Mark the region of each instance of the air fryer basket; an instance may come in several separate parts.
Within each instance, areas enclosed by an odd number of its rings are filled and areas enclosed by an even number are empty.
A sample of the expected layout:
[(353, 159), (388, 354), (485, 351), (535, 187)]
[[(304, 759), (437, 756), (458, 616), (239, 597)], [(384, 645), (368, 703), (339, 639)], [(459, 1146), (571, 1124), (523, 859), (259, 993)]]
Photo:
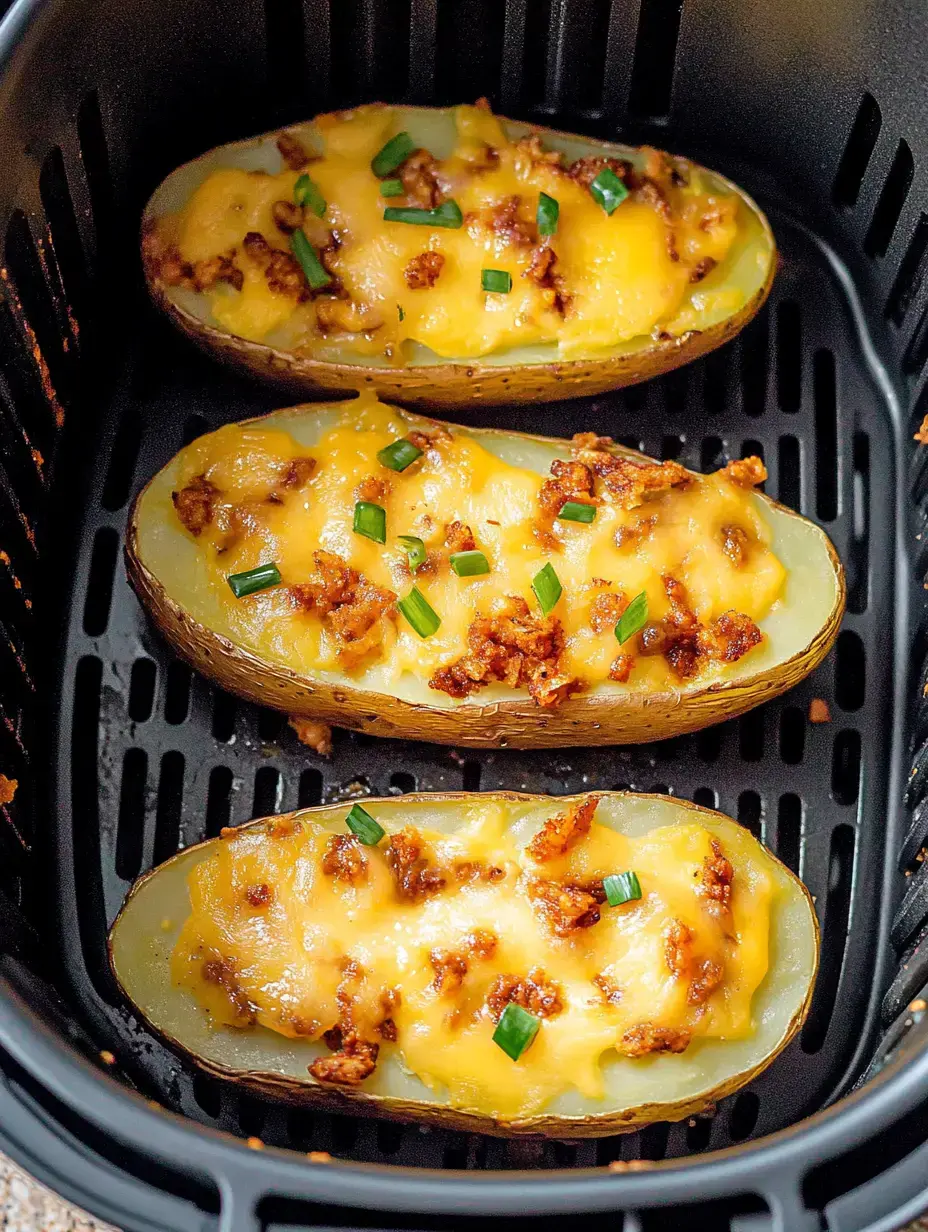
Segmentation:
[[(0, 808), (0, 1145), (81, 1203), (130, 1230), (255, 1232), (324, 1226), (446, 1228), (469, 1214), (552, 1216), (606, 1209), (624, 1229), (680, 1228), (886, 1229), (928, 1203), (928, 860), (928, 709), (923, 577), (928, 554), (928, 451), (910, 439), (928, 406), (928, 129), (920, 99), (928, 15), (918, 0), (829, 7), (792, 0), (403, 0), (133, 0), (17, 0), (0, 28), (0, 220), (5, 228), (0, 321), (0, 771), (20, 782), (14, 803)], [(214, 144), (366, 98), (446, 103), (486, 94), (503, 113), (598, 135), (648, 141), (700, 158), (742, 182), (770, 212), (783, 261), (769, 306), (737, 341), (697, 364), (647, 385), (588, 401), (480, 412), (480, 421), (558, 433), (589, 428), (704, 469), (747, 451), (765, 456), (769, 492), (826, 526), (849, 572), (849, 610), (835, 651), (810, 681), (736, 723), (643, 748), (525, 753), (450, 750), (339, 733), (330, 762), (300, 747), (280, 716), (239, 703), (189, 673), (150, 630), (124, 578), (120, 544), (131, 494), (185, 441), (221, 423), (270, 409), (281, 397), (224, 373), (173, 335), (144, 302), (136, 253), (138, 215), (147, 193), (172, 166)], [(281, 1109), (193, 1071), (147, 1034), (117, 997), (105, 961), (105, 933), (132, 879), (177, 849), (256, 815), (371, 793), (506, 787), (556, 794), (621, 786), (678, 793), (739, 817), (809, 884), (823, 929), (822, 970), (805, 1030), (773, 1067), (709, 1116), (599, 1141), (520, 1143)], [(812, 698), (828, 702), (830, 723), (807, 722)]]

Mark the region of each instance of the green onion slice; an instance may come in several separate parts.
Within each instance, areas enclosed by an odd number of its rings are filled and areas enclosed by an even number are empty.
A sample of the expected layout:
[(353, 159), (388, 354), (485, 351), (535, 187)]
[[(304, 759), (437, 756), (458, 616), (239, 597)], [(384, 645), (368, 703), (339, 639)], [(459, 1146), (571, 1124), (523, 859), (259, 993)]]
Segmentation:
[(623, 644), (643, 628), (648, 619), (648, 602), (646, 592), (642, 591), (632, 599), (615, 627), (615, 635), (621, 645)]
[(541, 607), (543, 614), (547, 615), (555, 606), (562, 594), (562, 586), (552, 565), (549, 561), (535, 576), (532, 582), (532, 588)]
[(507, 294), (512, 290), (512, 278), (510, 272), (494, 269), (481, 269), (481, 287), (484, 292)]
[(561, 507), (557, 515), (558, 519), (588, 524), (594, 520), (596, 513), (596, 506), (581, 502), (567, 501)]
[(381, 196), (387, 198), (403, 195), (405, 190), (401, 179), (397, 178), (386, 179), (381, 182), (380, 193)]
[(364, 809), (356, 803), (348, 813), (346, 819), (347, 828), (366, 846), (376, 846), (385, 836), (385, 831), (375, 819)]
[(383, 465), (397, 472), (402, 472), (424, 452), (407, 439), (401, 438), (380, 450), (377, 454), (378, 461)]
[(543, 192), (540, 192), (536, 215), (537, 228), (540, 235), (547, 236), (553, 235), (557, 229), (559, 217), (559, 202), (554, 198)]
[(630, 901), (642, 899), (642, 889), (638, 878), (634, 870), (608, 876), (603, 881), (603, 888), (609, 905), (615, 907)]
[(511, 1001), (505, 1008), (496, 1027), (492, 1039), (513, 1061), (518, 1061), (534, 1040), (541, 1025), (541, 1019)]
[(359, 500), (354, 506), (353, 531), (378, 543), (384, 544), (386, 540), (386, 513), (382, 506)]
[(417, 587), (414, 586), (406, 597), (397, 601), (397, 607), (419, 636), (424, 639), (435, 633), (440, 626), (441, 620)]
[(432, 209), (409, 207), (385, 207), (383, 215), (384, 221), (456, 229), (463, 225), (463, 215), (456, 201), (450, 200)]
[(382, 178), (389, 175), (399, 167), (417, 147), (408, 132), (403, 131), (392, 138), (384, 145), (371, 161), (371, 168), (375, 176)]
[(397, 305), (398, 317), (399, 322), (403, 322), (405, 319), (405, 311), (401, 305)]
[(614, 211), (628, 196), (628, 190), (622, 181), (611, 168), (606, 167), (594, 178), (589, 187), (590, 193), (607, 214), (611, 215)]
[(332, 281), (332, 277), (322, 264), (315, 250), (302, 230), (296, 230), (290, 237), (291, 248), (303, 271), (309, 285), (313, 289), (319, 289), (329, 285)]
[(409, 566), (413, 573), (426, 561), (427, 554), (424, 542), (421, 538), (410, 535), (399, 535), (398, 540), (404, 547), (407, 553)]
[(297, 179), (294, 186), (294, 200), (299, 205), (308, 208), (319, 217), (323, 217), (326, 211), (327, 204), (318, 187), (312, 180), (308, 174), (302, 173)]
[(453, 570), (459, 577), (469, 577), (490, 573), (490, 567), (487, 557), (481, 550), (470, 550), (451, 554), (450, 563)]
[(267, 564), (260, 565), (250, 570), (227, 576), (228, 583), (236, 598), (242, 598), (281, 583), (281, 576), (276, 563), (272, 562)]

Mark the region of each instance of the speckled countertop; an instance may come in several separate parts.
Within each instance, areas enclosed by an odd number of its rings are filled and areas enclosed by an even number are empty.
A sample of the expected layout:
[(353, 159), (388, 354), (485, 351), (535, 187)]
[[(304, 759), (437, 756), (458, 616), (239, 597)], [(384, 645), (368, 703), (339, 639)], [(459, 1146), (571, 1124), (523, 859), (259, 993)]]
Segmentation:
[[(108, 1225), (96, 1221), (77, 1208), (67, 1204), (0, 1154), (0, 1232), (119, 1232)], [(928, 1232), (928, 1216), (907, 1227), (903, 1232)]]

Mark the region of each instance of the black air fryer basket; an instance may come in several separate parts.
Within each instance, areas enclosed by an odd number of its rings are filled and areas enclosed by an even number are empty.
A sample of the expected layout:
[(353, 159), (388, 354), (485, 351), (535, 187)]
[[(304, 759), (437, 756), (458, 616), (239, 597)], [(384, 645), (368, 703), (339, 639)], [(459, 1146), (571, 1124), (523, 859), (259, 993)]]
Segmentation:
[[(0, 771), (20, 783), (14, 802), (0, 809), (0, 1146), (65, 1194), (132, 1232), (269, 1232), (334, 1226), (432, 1229), (461, 1225), (468, 1215), (533, 1216), (539, 1228), (581, 1213), (606, 1212), (609, 1229), (887, 1230), (928, 1205), (928, 869), (928, 670), (923, 579), (928, 561), (928, 450), (911, 439), (928, 406), (928, 115), (925, 64), (928, 12), (920, 0), (811, 4), (803, 0), (311, 0), (16, 0), (0, 31)], [(601, 136), (649, 141), (716, 166), (755, 194), (771, 216), (783, 259), (769, 306), (733, 344), (656, 382), (587, 401), (479, 411), (480, 421), (560, 434), (587, 428), (703, 469), (745, 452), (764, 456), (768, 491), (827, 527), (849, 572), (849, 608), (835, 651), (809, 681), (737, 722), (652, 746), (603, 750), (466, 752), (340, 733), (330, 762), (300, 746), (279, 715), (241, 704), (192, 675), (153, 634), (127, 585), (119, 548), (130, 497), (183, 443), (212, 426), (271, 409), (282, 397), (220, 371), (158, 320), (142, 292), (137, 246), (140, 206), (171, 167), (213, 145), (367, 99), (450, 104), (484, 94), (505, 114)], [(149, 1035), (119, 1000), (106, 964), (105, 932), (133, 878), (183, 846), (255, 816), (345, 797), (462, 788), (566, 793), (619, 786), (672, 792), (735, 815), (803, 877), (815, 898), (823, 935), (822, 967), (807, 1025), (774, 1066), (707, 1116), (597, 1141), (523, 1143), (282, 1108), (191, 1070)], [(808, 724), (811, 699), (827, 701), (831, 722)]]

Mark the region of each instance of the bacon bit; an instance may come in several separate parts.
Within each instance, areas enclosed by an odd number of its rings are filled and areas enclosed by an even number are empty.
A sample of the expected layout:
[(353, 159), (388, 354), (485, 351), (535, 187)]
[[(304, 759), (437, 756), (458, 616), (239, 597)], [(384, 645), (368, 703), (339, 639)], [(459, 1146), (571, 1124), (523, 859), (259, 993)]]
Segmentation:
[(691, 961), (690, 950), (693, 939), (693, 932), (687, 925), (678, 919), (674, 919), (667, 926), (664, 933), (664, 955), (666, 964), (669, 971), (678, 978), (688, 975)]
[(580, 462), (556, 459), (551, 465), (551, 476), (542, 483), (539, 493), (540, 516), (534, 528), (534, 534), (547, 549), (560, 549), (561, 543), (552, 533), (553, 525), (564, 503), (569, 500), (585, 504), (598, 504), (593, 495), (593, 475), (588, 466)]
[(711, 959), (706, 958), (700, 963), (696, 974), (691, 979), (687, 994), (687, 1004), (692, 1005), (703, 1005), (711, 994), (719, 987), (723, 980), (724, 970), (721, 964)]
[(426, 455), (434, 451), (433, 460), (437, 458), (441, 448), (451, 442), (453, 435), (445, 426), (437, 423), (430, 425), (429, 430), (415, 429), (406, 434), (406, 438)]
[(408, 826), (392, 836), (385, 850), (386, 861), (394, 878), (398, 897), (412, 902), (440, 892), (446, 886), (446, 878), (443, 872), (433, 866), (430, 852), (419, 832), (412, 827)]
[(613, 630), (627, 607), (628, 601), (622, 591), (601, 594), (596, 597), (590, 607), (590, 627), (598, 634)]
[(646, 1171), (653, 1166), (651, 1161), (643, 1160), (631, 1160), (627, 1161), (619, 1160), (613, 1160), (608, 1163), (607, 1167), (609, 1171), (618, 1172)]
[(814, 698), (810, 701), (808, 715), (809, 721), (814, 724), (821, 724), (830, 722), (831, 718), (830, 709), (826, 701), (820, 698)]
[(716, 259), (708, 256), (698, 261), (691, 272), (689, 282), (693, 284), (700, 282), (716, 267), (717, 263)]
[(627, 1030), (623, 1035), (617, 1050), (627, 1056), (635, 1058), (654, 1052), (664, 1052), (681, 1053), (687, 1048), (691, 1040), (691, 1035), (689, 1031), (657, 1026), (649, 1022), (644, 1022)]
[(720, 469), (717, 473), (739, 486), (749, 488), (763, 483), (768, 477), (767, 469), (762, 459), (753, 455), (741, 460), (732, 460), (724, 467)]
[(729, 559), (735, 568), (741, 568), (746, 561), (749, 553), (750, 538), (748, 534), (742, 527), (735, 525), (726, 525), (721, 528), (722, 551)]
[(923, 419), (921, 424), (917, 431), (914, 434), (913, 439), (922, 444), (928, 444), (928, 414)]
[(4, 806), (13, 802), (18, 788), (18, 780), (10, 778), (3, 774), (0, 774), (0, 806)]
[(620, 1005), (623, 995), (623, 989), (618, 985), (609, 977), (602, 973), (593, 977), (592, 983), (599, 989), (604, 1001), (613, 1005)]
[(519, 212), (523, 199), (518, 195), (512, 195), (504, 198), (488, 210), (485, 216), (490, 231), (505, 243), (518, 248), (529, 246), (537, 241), (537, 231), (534, 220), (519, 217)]
[(456, 991), (462, 984), (468, 969), (466, 957), (459, 953), (437, 948), (433, 948), (429, 954), (429, 961), (436, 974), (431, 984), (431, 988), (440, 996), (447, 996)]
[(222, 988), (236, 1017), (240, 1020), (241, 1025), (253, 1026), (257, 1020), (257, 1010), (242, 987), (231, 959), (217, 955), (202, 963), (201, 977), (205, 983), (214, 984)]
[(255, 1136), (251, 1136), (246, 1139), (246, 1145), (251, 1149), (256, 1150), (263, 1150), (265, 1145), (261, 1139)]
[(583, 461), (602, 482), (606, 492), (619, 507), (628, 510), (638, 507), (646, 500), (678, 486), (687, 486), (691, 481), (690, 473), (678, 463), (672, 460), (655, 463), (635, 460), (623, 455), (618, 455), (599, 450), (584, 450), (579, 454)]
[(103, 1063), (108, 1066), (113, 1066), (116, 1062), (116, 1056), (109, 1050), (100, 1050), (99, 1057)]
[(295, 299), (299, 302), (309, 299), (312, 293), (299, 262), (291, 254), (272, 247), (260, 232), (250, 231), (244, 236), (243, 249), (247, 257), (254, 262), (264, 274), (270, 291)]
[(304, 218), (303, 207), (292, 201), (280, 200), (274, 202), (272, 206), (272, 216), (277, 227), (285, 234), (289, 235), (301, 228)]
[(228, 284), (238, 291), (242, 289), (244, 281), (244, 274), (233, 262), (234, 249), (230, 253), (216, 256), (192, 263), (192, 277), (193, 289), (200, 293), (210, 289), (218, 283), (223, 282)]
[(297, 604), (307, 610), (315, 610), (329, 624), (339, 644), (338, 654), (344, 664), (354, 666), (380, 648), (386, 632), (388, 622), (396, 620), (395, 593), (375, 585), (351, 567), (337, 554), (317, 549), (313, 554), (316, 573), (308, 582), (289, 587), (289, 592)]
[(383, 1040), (394, 1043), (398, 1041), (398, 1029), (394, 1020), (393, 1015), (401, 1003), (401, 994), (398, 988), (387, 988), (382, 991), (380, 997), (380, 1006), (383, 1017), (380, 1022), (374, 1028)]
[(330, 1057), (317, 1058), (309, 1067), (309, 1072), (319, 1083), (347, 1086), (357, 1086), (375, 1071), (380, 1045), (364, 1040), (354, 1029), (344, 1032), (339, 1031), (339, 1046)]
[(269, 885), (263, 883), (250, 886), (246, 891), (246, 898), (249, 904), (255, 908), (262, 908), (267, 906), (271, 902), (273, 895), (273, 891)]
[(633, 656), (625, 653), (621, 653), (611, 662), (609, 670), (609, 679), (615, 682), (626, 684), (634, 667), (635, 661)]
[(340, 331), (353, 334), (373, 332), (383, 325), (383, 318), (378, 309), (368, 305), (364, 305), (348, 298), (335, 298), (328, 295), (315, 300), (317, 325), (322, 332)]
[(433, 287), (441, 273), (445, 263), (445, 257), (439, 252), (427, 251), (415, 256), (409, 261), (404, 270), (404, 277), (407, 285), (411, 290), (420, 289), (429, 289)]
[(680, 679), (691, 679), (700, 669), (705, 661), (734, 662), (762, 641), (763, 636), (755, 623), (746, 615), (732, 611), (723, 614), (707, 629), (700, 626), (695, 614), (689, 607), (685, 589), (681, 583), (668, 575), (663, 576), (664, 589), (671, 603), (671, 613), (663, 620), (647, 624), (639, 635), (639, 644), (642, 655), (663, 654), (670, 667)]
[(535, 879), (528, 884), (528, 895), (541, 918), (557, 936), (565, 937), (576, 931), (596, 925), (600, 918), (599, 904), (597, 897), (577, 886), (539, 879)]
[(922, 998), (918, 998), (911, 1003), (908, 1007), (909, 1011), (913, 1013), (921, 1013), (928, 1009), (928, 1002)]
[(445, 539), (445, 545), (451, 554), (475, 550), (477, 546), (476, 541), (469, 526), (456, 520), (446, 526)]
[(615, 533), (614, 540), (616, 548), (620, 550), (637, 545), (650, 536), (658, 520), (656, 514), (645, 518), (639, 518), (635, 522), (619, 528)]
[(325, 874), (335, 879), (351, 884), (356, 884), (366, 876), (368, 861), (358, 841), (353, 835), (332, 835), (328, 840), (322, 863), (322, 869)]
[(180, 521), (187, 530), (195, 536), (199, 536), (203, 529), (213, 521), (215, 503), (220, 491), (201, 474), (184, 488), (179, 491), (172, 492), (172, 501)]
[(495, 883), (505, 878), (506, 870), (497, 866), (488, 866), (475, 861), (456, 861), (451, 868), (456, 881), (463, 882), (485, 881)]
[(278, 134), (276, 141), (277, 148), (289, 169), (296, 171), (300, 170), (312, 160), (298, 139), (291, 132), (283, 131)]
[(632, 171), (632, 164), (628, 161), (612, 157), (602, 156), (586, 156), (577, 159), (570, 166), (567, 172), (568, 176), (584, 188), (589, 188), (593, 181), (601, 171), (608, 168), (624, 183)]
[(702, 880), (702, 894), (710, 900), (710, 906), (716, 914), (727, 912), (730, 908), (734, 872), (732, 863), (725, 857), (721, 842), (713, 836), (710, 841), (712, 854), (704, 860)]
[(311, 1151), (307, 1154), (307, 1158), (310, 1162), (317, 1163), (326, 1163), (331, 1162), (332, 1156), (327, 1151)]
[(517, 155), (521, 155), (523, 160), (527, 159), (532, 166), (541, 165), (558, 170), (563, 169), (563, 154), (557, 150), (547, 150), (543, 147), (541, 135), (537, 132), (521, 137), (516, 144)]
[[(302, 823), (290, 815), (271, 819), (267, 827), (268, 836), (275, 839), (291, 838), (302, 833)], [(230, 832), (235, 835), (235, 829)]]
[(592, 432), (574, 433), (570, 443), (572, 451), (576, 453), (584, 451), (609, 451), (614, 444), (613, 438), (608, 436), (600, 436)]
[(489, 682), (498, 681), (513, 687), (527, 687), (530, 695), (540, 707), (553, 706), (583, 686), (579, 681), (563, 673), (561, 663), (564, 641), (562, 627), (556, 618), (531, 614), (525, 599), (509, 596), (506, 601), (508, 608), (490, 616), (479, 614), (468, 629), (468, 653), (457, 661), (436, 671), (428, 682), (430, 687), (456, 698), (467, 697)]
[(725, 613), (716, 620), (708, 632), (708, 651), (713, 658), (725, 662), (733, 662), (737, 661), (762, 641), (763, 636), (755, 622), (746, 615), (732, 610)]
[(567, 810), (547, 820), (528, 845), (525, 852), (535, 861), (541, 863), (563, 856), (584, 837), (589, 833), (599, 800), (598, 796), (589, 796), (582, 800), (571, 804)]
[(486, 1001), (487, 1008), (492, 1021), (498, 1022), (507, 1005), (513, 1003), (520, 1006), (541, 1019), (557, 1016), (563, 1009), (560, 986), (547, 979), (545, 971), (539, 966), (529, 971), (528, 976), (522, 977), (511, 974), (498, 975), (489, 989)]
[(398, 172), (407, 197), (426, 208), (435, 208), (441, 203), (442, 195), (436, 172), (438, 162), (429, 151), (420, 148), (413, 151), (401, 165)]
[(565, 283), (561, 275), (556, 272), (557, 255), (546, 242), (536, 247), (533, 251), (529, 267), (523, 272), (522, 277), (531, 279), (542, 289), (544, 301), (562, 315), (566, 314), (571, 298), (565, 291)]
[(389, 495), (392, 486), (390, 480), (378, 476), (368, 475), (355, 488), (354, 495), (356, 500), (375, 503), (381, 502)]
[(291, 715), (288, 719), (288, 725), (296, 734), (298, 740), (321, 756), (330, 756), (333, 749), (333, 739), (331, 726), (320, 721)]
[(308, 481), (314, 473), (317, 465), (316, 459), (310, 456), (300, 456), (290, 460), (285, 465), (281, 481), (284, 488), (302, 488)]

